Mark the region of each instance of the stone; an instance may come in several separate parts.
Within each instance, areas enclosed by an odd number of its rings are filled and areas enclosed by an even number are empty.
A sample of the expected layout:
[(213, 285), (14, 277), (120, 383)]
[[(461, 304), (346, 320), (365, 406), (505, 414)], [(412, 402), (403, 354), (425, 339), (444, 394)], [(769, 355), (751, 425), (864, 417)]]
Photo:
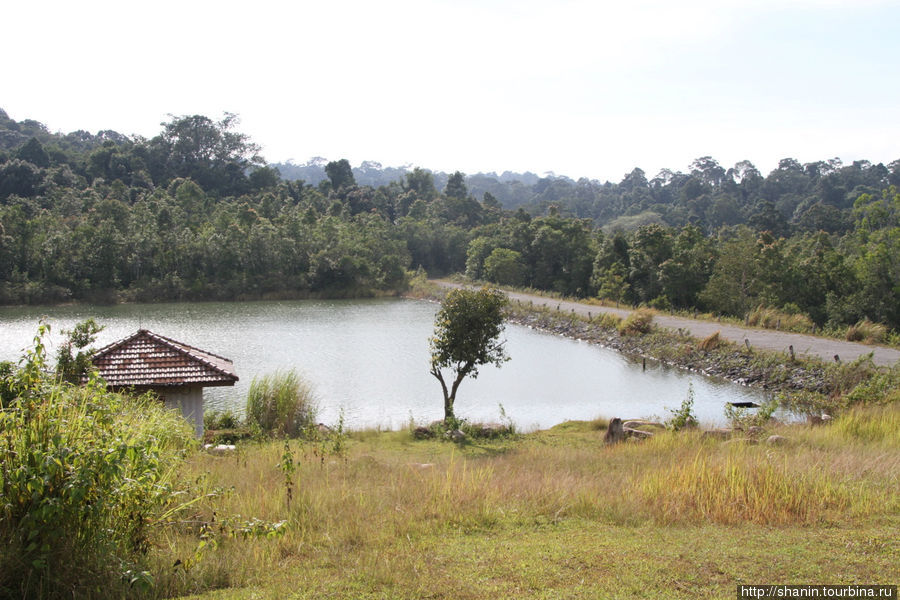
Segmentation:
[(433, 438), (434, 434), (433, 430), (427, 427), (421, 426), (417, 426), (413, 431), (413, 437), (416, 439), (428, 439)]
[(458, 429), (447, 431), (446, 436), (455, 442), (463, 442), (466, 438), (466, 434)]
[(645, 439), (653, 437), (653, 433), (632, 428), (623, 427), (623, 432), (627, 438), (632, 439)]
[(212, 454), (224, 454), (232, 452), (236, 450), (236, 446), (229, 444), (205, 444), (203, 448)]
[(607, 430), (604, 437), (604, 442), (608, 444), (615, 444), (624, 441), (625, 437), (625, 434), (622, 420), (617, 417), (609, 421)]
[(660, 423), (649, 421), (637, 419), (633, 419), (623, 422), (623, 428), (629, 429), (627, 428), (635, 429), (642, 426), (650, 427), (654, 427), (662, 429), (665, 429), (665, 425)]

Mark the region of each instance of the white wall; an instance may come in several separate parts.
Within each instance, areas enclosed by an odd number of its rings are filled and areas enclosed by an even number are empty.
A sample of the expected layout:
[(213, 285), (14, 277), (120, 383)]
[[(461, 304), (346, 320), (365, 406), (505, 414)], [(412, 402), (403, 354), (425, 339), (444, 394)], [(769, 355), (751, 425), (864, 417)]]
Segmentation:
[(204, 414), (203, 391), (202, 387), (186, 387), (184, 388), (167, 388), (157, 390), (158, 395), (163, 398), (166, 408), (179, 410), (188, 421), (193, 424), (196, 437), (202, 437), (204, 430), (203, 418)]

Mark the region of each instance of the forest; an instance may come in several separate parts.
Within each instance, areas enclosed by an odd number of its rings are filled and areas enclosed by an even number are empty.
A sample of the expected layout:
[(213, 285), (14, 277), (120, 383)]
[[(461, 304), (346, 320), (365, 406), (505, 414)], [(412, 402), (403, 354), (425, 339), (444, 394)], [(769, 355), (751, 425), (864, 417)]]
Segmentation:
[(151, 139), (111, 131), (55, 133), (35, 120), (16, 121), (0, 108), (0, 304), (368, 296), (403, 291), (412, 272), (420, 268), (432, 276), (463, 272), (473, 279), (664, 309), (700, 310), (742, 318), (758, 306), (803, 316), (818, 326), (843, 327), (867, 320), (900, 329), (900, 159), (886, 165), (860, 161), (847, 165), (836, 159), (803, 164), (788, 157), (766, 176), (746, 160), (726, 169), (711, 157), (697, 158), (685, 172), (664, 170), (651, 179), (637, 167), (616, 183), (529, 173), (448, 174), (420, 168), (387, 168), (369, 161), (354, 169), (347, 160), (314, 159), (304, 165), (267, 163), (232, 113), (217, 120), (201, 115), (172, 116)]

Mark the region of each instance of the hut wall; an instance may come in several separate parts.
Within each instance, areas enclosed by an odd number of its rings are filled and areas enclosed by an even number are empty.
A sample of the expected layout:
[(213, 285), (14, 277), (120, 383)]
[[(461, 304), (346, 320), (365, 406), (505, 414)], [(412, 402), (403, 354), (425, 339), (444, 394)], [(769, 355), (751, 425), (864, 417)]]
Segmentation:
[(202, 437), (204, 432), (203, 415), (204, 417), (203, 392), (202, 387), (179, 387), (177, 388), (160, 388), (154, 391), (164, 400), (166, 408), (180, 410), (181, 414), (194, 426), (196, 437)]

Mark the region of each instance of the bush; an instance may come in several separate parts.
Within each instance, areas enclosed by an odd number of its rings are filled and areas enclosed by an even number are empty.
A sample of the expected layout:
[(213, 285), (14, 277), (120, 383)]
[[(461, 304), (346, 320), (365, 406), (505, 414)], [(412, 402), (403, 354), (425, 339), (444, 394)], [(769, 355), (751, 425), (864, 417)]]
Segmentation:
[(849, 326), (845, 337), (849, 341), (862, 341), (870, 344), (883, 342), (887, 336), (888, 330), (884, 325), (873, 323), (866, 318), (856, 324)]
[(698, 425), (698, 421), (693, 412), (694, 396), (694, 391), (692, 385), (689, 385), (688, 392), (679, 409), (668, 409), (671, 414), (670, 418), (666, 420), (665, 424), (667, 429), (674, 431), (678, 431), (687, 428), (693, 428)]
[(317, 411), (315, 396), (311, 385), (292, 370), (287, 372), (278, 372), (253, 379), (247, 396), (246, 419), (248, 426), (257, 426), (264, 434), (293, 437), (298, 436), (304, 428), (314, 423)]
[(650, 332), (652, 325), (653, 313), (645, 309), (637, 309), (629, 314), (627, 318), (620, 324), (619, 329), (620, 335), (645, 334)]
[[(171, 487), (172, 468), (193, 441), (192, 429), (183, 418), (147, 397), (137, 399), (107, 392), (103, 382), (94, 378), (83, 388), (60, 383), (47, 375), (46, 356), (41, 338), (48, 328), (42, 325), (33, 350), (23, 359), (21, 368), (5, 376), (4, 387), (15, 392), (15, 398), (0, 405), (0, 586), (0, 597), (45, 597), (125, 596), (122, 584), (153, 583), (149, 573), (143, 570), (153, 525), (161, 521), (177, 495)], [(178, 505), (190, 498), (178, 498)]]

